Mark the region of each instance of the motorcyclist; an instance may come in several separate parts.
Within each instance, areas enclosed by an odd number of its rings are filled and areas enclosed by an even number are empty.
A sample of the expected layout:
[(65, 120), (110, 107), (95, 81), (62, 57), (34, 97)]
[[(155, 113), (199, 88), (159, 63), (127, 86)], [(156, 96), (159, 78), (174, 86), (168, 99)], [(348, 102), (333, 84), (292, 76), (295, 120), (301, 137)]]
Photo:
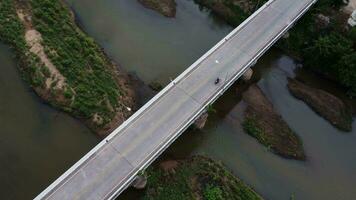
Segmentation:
[(217, 78), (214, 83), (215, 83), (215, 85), (219, 83), (220, 82), (220, 78)]

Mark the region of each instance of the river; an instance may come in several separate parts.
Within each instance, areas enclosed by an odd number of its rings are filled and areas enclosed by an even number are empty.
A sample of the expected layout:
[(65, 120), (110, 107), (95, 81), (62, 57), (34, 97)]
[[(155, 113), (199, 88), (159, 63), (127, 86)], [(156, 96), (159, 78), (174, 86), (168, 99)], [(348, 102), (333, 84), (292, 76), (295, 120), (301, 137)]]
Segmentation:
[[(240, 126), (244, 105), (236, 91), (236, 85), (232, 86), (214, 105), (217, 112), (210, 115), (207, 126), (201, 131), (187, 131), (165, 152), (164, 157), (175, 158), (184, 158), (190, 155), (203, 154), (223, 162), (232, 172), (254, 188), (267, 199), (289, 199), (292, 195), (299, 199), (356, 199), (354, 187), (356, 183), (356, 140), (355, 121), (352, 133), (344, 133), (337, 130), (303, 103), (291, 96), (286, 87), (286, 77), (295, 75), (296, 62), (278, 50), (271, 50), (256, 64), (255, 69), (261, 77), (258, 84), (289, 125), (302, 138), (307, 157), (307, 162), (287, 160), (273, 154), (244, 132)], [(74, 10), (83, 29), (90, 35), (94, 37), (110, 56), (128, 71), (136, 73), (145, 83), (156, 81), (165, 84), (178, 75), (232, 29), (205, 11), (199, 10), (199, 6), (188, 0), (178, 0), (177, 15), (175, 19), (164, 18), (153, 11), (144, 8), (135, 0), (68, 0)], [(94, 145), (98, 142), (97, 138), (78, 122), (70, 117), (43, 104), (39, 100), (20, 78), (16, 69), (16, 63), (11, 52), (4, 46), (0, 46), (0, 124), (2, 128), (0, 132), (1, 180), (1, 199), (23, 199), (32, 197), (43, 189)], [(315, 85), (331, 91), (335, 88), (332, 83), (324, 82), (302, 71), (297, 72)], [(118, 199), (134, 199), (139, 197), (141, 193), (131, 189)]]
[(43, 104), (40, 100), (21, 78), (17, 66), (18, 64), (14, 57), (14, 53), (6, 46), (0, 43), (0, 142), (0, 199), (28, 199), (36, 195), (53, 181), (82, 156), (99, 141), (97, 137), (89, 131), (86, 127), (76, 120), (61, 112), (55, 110), (47, 105)]

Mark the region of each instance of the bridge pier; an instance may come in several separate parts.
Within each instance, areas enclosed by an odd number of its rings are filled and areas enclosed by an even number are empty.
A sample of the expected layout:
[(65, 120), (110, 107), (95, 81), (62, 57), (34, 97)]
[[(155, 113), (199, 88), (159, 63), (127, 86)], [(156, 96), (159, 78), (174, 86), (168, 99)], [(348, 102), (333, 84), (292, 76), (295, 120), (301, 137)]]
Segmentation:
[(290, 38), (289, 37), (290, 35), (288, 31), (281, 37), (284, 39)]
[(135, 188), (135, 189), (139, 189), (140, 190), (145, 188), (147, 184), (147, 177), (144, 175), (137, 175), (135, 179), (132, 183), (131, 186)]
[(207, 121), (208, 117), (208, 112), (205, 112), (203, 113), (198, 117), (194, 123), (194, 126), (199, 129), (203, 129)]
[(250, 80), (251, 79), (253, 74), (253, 71), (250, 67), (249, 70), (248, 68), (242, 76), (241, 79), (246, 82)]
[(258, 60), (257, 59), (251, 63), (250, 67), (254, 66), (254, 64), (255, 66)]

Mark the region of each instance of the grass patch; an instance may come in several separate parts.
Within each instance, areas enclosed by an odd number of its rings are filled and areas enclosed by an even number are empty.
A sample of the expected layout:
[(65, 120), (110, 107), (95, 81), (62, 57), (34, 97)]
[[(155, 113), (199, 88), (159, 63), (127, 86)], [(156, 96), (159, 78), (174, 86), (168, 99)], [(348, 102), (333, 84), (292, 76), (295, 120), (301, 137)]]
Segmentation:
[(245, 118), (242, 124), (244, 131), (251, 136), (255, 138), (261, 143), (265, 145), (266, 147), (270, 147), (270, 144), (266, 138), (268, 138), (268, 136), (266, 136), (264, 131), (263, 128), (259, 127), (258, 123), (255, 118), (249, 117), (245, 117)]

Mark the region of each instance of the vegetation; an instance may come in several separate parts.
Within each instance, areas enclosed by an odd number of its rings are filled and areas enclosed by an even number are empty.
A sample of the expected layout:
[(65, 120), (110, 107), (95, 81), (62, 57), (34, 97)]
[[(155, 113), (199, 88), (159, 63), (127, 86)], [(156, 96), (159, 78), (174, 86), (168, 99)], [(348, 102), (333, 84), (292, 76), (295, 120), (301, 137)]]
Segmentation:
[(218, 187), (217, 186), (207, 185), (204, 190), (203, 197), (204, 195), (204, 199), (209, 200), (222, 200), (224, 199), (222, 194), (222, 190)]
[(164, 170), (160, 167), (150, 167), (148, 170), (148, 187), (146, 191), (144, 199), (149, 200), (164, 200), (168, 199), (173, 200), (189, 200), (194, 199), (217, 200), (229, 199), (234, 200), (242, 200), (263, 199), (240, 180), (235, 177), (220, 164), (213, 161), (213, 160), (200, 156), (196, 156), (185, 161), (179, 161), (177, 166), (173, 168)]
[(2, 0), (0, 3), (0, 37), (6, 42), (10, 43), (15, 44), (19, 51), (25, 51), (26, 47), (26, 43), (23, 38), (24, 34), (24, 28), (18, 18), (14, 7), (13, 2), (12, 0)]
[[(355, 64), (356, 56), (356, 28), (346, 28), (346, 19), (339, 10), (344, 1), (340, 0), (319, 0), (312, 10), (305, 15), (290, 32), (290, 37), (287, 39), (280, 42), (278, 46), (293, 53), (300, 57), (308, 68), (325, 76), (326, 77), (336, 81), (347, 88), (351, 97), (356, 95), (356, 68)], [(330, 23), (325, 26), (320, 26), (316, 16), (321, 14), (330, 18)]]
[(252, 118), (245, 118), (242, 124), (243, 128), (245, 132), (253, 137), (255, 137), (259, 142), (263, 144), (267, 147), (270, 148), (271, 144), (269, 143), (268, 139), (264, 138), (266, 137), (266, 135), (263, 130), (263, 129), (259, 127), (257, 122), (256, 119), (251, 117)]
[(215, 108), (214, 108), (212, 104), (208, 105), (206, 109), (208, 113), (208, 114), (212, 114), (217, 112)]
[[(0, 39), (15, 48), (22, 63), (22, 69), (26, 78), (31, 84), (39, 95), (45, 98), (49, 103), (75, 115), (80, 118), (90, 119), (97, 115), (97, 123), (95, 125), (99, 128), (111, 122), (115, 115), (119, 110), (123, 111), (120, 99), (124, 94), (125, 90), (119, 83), (115, 76), (117, 76), (115, 66), (109, 61), (100, 48), (93, 39), (85, 35), (75, 24), (71, 13), (61, 0), (33, 0), (25, 1), (3, 0), (0, 3)], [(56, 88), (57, 82), (52, 82), (50, 88), (46, 88), (45, 81), (53, 76), (45, 65), (36, 54), (31, 53), (29, 44), (24, 37), (27, 31), (33, 29), (37, 31), (41, 34), (41, 45), (43, 46), (45, 54), (59, 72), (65, 79), (65, 86), (62, 88)], [(17, 13), (21, 9), (25, 14), (29, 15), (25, 22), (20, 20)]]

